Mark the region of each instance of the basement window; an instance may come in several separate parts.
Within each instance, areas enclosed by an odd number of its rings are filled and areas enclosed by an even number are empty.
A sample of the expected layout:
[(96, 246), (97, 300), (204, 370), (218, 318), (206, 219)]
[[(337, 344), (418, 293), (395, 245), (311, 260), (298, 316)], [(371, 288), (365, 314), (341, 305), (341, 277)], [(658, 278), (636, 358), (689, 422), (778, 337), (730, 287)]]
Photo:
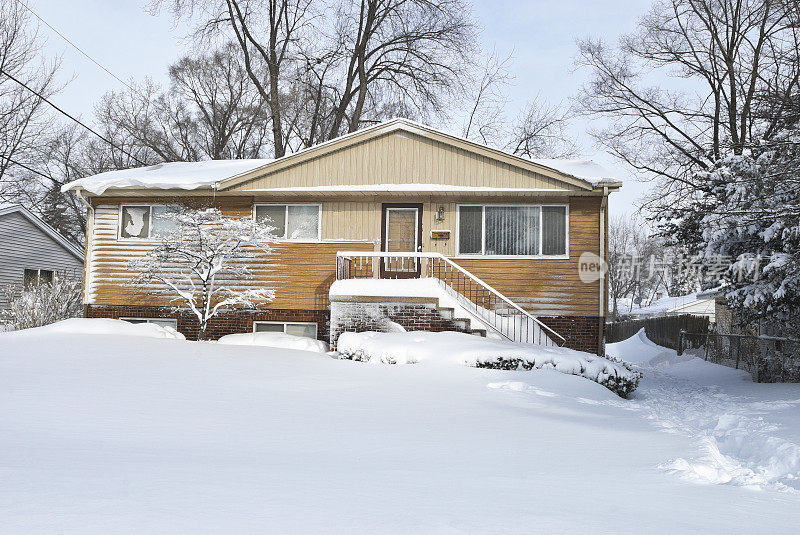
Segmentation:
[(459, 255), (514, 256), (537, 257), (563, 257), (567, 255), (568, 231), (568, 209), (566, 205), (460, 205), (458, 209), (458, 236), (457, 243)]
[(275, 228), (272, 233), (279, 239), (302, 241), (310, 241), (319, 240), (321, 235), (320, 220), (321, 204), (257, 204), (255, 208), (255, 217), (257, 221), (266, 221)]
[(167, 205), (121, 205), (120, 210), (120, 237), (126, 239), (149, 239), (162, 237), (168, 235), (178, 227), (174, 218), (168, 216), (174, 208)]
[(135, 324), (146, 323), (150, 323), (158, 325), (164, 327), (170, 327), (177, 330), (177, 319), (163, 318), (137, 318), (130, 317), (126, 318), (118, 318), (121, 320), (131, 323)]
[(274, 332), (283, 333), (295, 336), (305, 337), (317, 339), (318, 327), (317, 322), (284, 322), (262, 321), (258, 321), (254, 323), (254, 332)]

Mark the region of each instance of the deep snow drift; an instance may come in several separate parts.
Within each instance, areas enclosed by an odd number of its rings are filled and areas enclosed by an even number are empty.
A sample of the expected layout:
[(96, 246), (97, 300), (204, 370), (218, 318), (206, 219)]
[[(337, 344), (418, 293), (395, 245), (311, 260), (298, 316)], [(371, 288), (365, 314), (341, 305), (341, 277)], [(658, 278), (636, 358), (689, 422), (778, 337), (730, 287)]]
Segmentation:
[[(698, 467), (708, 452), (700, 438), (729, 432), (717, 448), (733, 462), (759, 475), (768, 450), (778, 459), (800, 441), (799, 385), (759, 385), (728, 369), (695, 360), (660, 359), (662, 365), (643, 364), (645, 376), (632, 401), (623, 400), (594, 382), (549, 370), (505, 371), (456, 366), (371, 366), (310, 352), (131, 336), (55, 333), (46, 329), (0, 334), (0, 524), (3, 532), (116, 533), (233, 532), (324, 533), (795, 533), (800, 522), (800, 496), (788, 475), (762, 484), (743, 478), (720, 480), (688, 478), (673, 464), (681, 459)], [(623, 356), (633, 361), (638, 351), (654, 350), (632, 343)], [(750, 451), (745, 445), (758, 436), (762, 447)], [(736, 427), (724, 415), (740, 417)]]

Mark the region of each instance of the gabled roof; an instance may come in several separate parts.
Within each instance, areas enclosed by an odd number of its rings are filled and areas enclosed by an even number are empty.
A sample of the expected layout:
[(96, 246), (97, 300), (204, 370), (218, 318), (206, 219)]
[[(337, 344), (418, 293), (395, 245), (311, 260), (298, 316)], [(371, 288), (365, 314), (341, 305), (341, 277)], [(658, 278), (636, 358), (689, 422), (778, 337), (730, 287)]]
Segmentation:
[(21, 215), (59, 244), (83, 263), (84, 258), (84, 253), (83, 249), (77, 246), (68, 240), (53, 228), (31, 212), (25, 208), (19, 205), (13, 205), (4, 208), (0, 208), (0, 217), (16, 213)]
[(403, 118), (397, 118), (334, 139), (273, 160), (266, 159), (244, 160), (220, 160), (197, 162), (176, 162), (126, 170), (112, 171), (80, 179), (65, 185), (61, 191), (80, 189), (95, 194), (102, 194), (107, 188), (123, 188), (192, 189), (209, 188), (225, 191), (262, 176), (348, 147), (393, 132), (406, 132), (430, 139), (571, 184), (579, 189), (592, 190), (601, 186), (616, 188), (621, 185), (620, 181), (611, 177), (611, 173), (591, 160), (559, 160), (549, 159), (533, 160), (520, 157), (467, 140)]

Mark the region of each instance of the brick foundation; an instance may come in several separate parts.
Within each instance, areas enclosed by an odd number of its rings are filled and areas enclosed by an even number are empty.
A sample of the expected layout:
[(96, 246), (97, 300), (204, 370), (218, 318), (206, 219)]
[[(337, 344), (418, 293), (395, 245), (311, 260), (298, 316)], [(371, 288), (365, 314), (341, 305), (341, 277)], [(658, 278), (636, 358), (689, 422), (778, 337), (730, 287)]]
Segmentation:
[(566, 339), (564, 346), (578, 350), (601, 355), (605, 353), (604, 336), (605, 318), (590, 316), (538, 316), (539, 320)]
[[(239, 310), (224, 312), (213, 318), (209, 322), (205, 338), (211, 340), (230, 334), (253, 332), (253, 321), (281, 321), (316, 322), (318, 326), (318, 339), (327, 341), (328, 337), (329, 311), (322, 310), (268, 309), (266, 310)], [(148, 318), (168, 318), (177, 320), (177, 330), (191, 340), (196, 339), (199, 331), (199, 323), (193, 313), (187, 309), (177, 309), (166, 307), (144, 306), (130, 306), (86, 305), (85, 316), (89, 318), (110, 318), (117, 319), (121, 317)]]
[(344, 332), (360, 332), (369, 331), (390, 332), (399, 331), (397, 325), (408, 331), (418, 331), (422, 330), (434, 332), (450, 331), (467, 332), (463, 320), (455, 320), (445, 317), (433, 303), (391, 303), (369, 302), (333, 301), (331, 307), (330, 348), (335, 351), (337, 339)]

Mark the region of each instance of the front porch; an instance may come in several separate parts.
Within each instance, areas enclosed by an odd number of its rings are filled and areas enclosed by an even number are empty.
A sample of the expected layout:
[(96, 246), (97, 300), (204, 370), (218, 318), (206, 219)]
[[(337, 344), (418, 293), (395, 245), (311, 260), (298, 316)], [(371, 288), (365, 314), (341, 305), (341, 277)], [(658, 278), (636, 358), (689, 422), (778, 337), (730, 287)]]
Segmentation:
[(340, 332), (372, 330), (384, 331), (403, 330), (449, 330), (537, 345), (560, 346), (566, 342), (564, 337), (494, 288), (440, 253), (342, 251), (337, 253), (336, 280), (330, 289), (331, 311), (330, 344), (333, 349)]

